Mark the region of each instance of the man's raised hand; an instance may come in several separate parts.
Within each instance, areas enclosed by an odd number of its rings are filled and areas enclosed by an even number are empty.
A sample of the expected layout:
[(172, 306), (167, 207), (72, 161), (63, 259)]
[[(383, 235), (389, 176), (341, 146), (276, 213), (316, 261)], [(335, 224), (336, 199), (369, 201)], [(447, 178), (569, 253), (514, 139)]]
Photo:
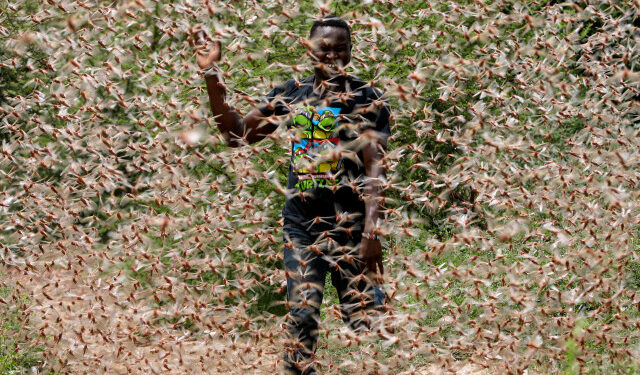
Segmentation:
[(277, 129), (277, 122), (262, 124), (265, 117), (259, 108), (254, 108), (244, 117), (228, 104), (226, 103), (225, 96), (226, 89), (222, 77), (215, 64), (221, 60), (222, 47), (220, 41), (212, 38), (201, 25), (196, 25), (189, 30), (188, 42), (193, 49), (196, 56), (196, 61), (200, 69), (206, 70), (210, 68), (218, 74), (204, 74), (211, 109), (219, 129), (231, 147), (237, 147), (249, 143), (257, 142)]
[(188, 38), (189, 43), (194, 50), (196, 55), (196, 62), (201, 69), (208, 69), (215, 63), (219, 62), (221, 58), (221, 44), (219, 40), (213, 40), (203, 28), (201, 25), (196, 25), (190, 29), (190, 35)]

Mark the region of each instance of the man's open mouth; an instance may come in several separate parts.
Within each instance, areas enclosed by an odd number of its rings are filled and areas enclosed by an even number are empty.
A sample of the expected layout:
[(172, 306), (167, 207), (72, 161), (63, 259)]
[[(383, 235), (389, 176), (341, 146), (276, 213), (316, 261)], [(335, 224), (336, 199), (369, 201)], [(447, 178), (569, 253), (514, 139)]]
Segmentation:
[(331, 76), (336, 76), (345, 73), (344, 69), (340, 64), (330, 63), (319, 63), (320, 68), (325, 71), (325, 73), (330, 75)]

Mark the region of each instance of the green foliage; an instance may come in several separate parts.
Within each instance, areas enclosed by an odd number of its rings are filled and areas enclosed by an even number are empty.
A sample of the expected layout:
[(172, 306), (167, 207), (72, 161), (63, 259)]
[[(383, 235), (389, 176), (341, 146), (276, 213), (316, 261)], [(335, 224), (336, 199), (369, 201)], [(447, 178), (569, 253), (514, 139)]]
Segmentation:
[[(26, 373), (30, 371), (32, 367), (37, 367), (42, 363), (41, 350), (37, 348), (32, 347), (29, 341), (25, 340), (25, 317), (24, 312), (28, 303), (27, 299), (20, 297), (16, 297), (15, 291), (3, 286), (0, 290), (0, 313), (2, 316), (2, 321), (0, 324), (0, 373), (8, 375)], [(6, 275), (0, 275), (3, 279)]]

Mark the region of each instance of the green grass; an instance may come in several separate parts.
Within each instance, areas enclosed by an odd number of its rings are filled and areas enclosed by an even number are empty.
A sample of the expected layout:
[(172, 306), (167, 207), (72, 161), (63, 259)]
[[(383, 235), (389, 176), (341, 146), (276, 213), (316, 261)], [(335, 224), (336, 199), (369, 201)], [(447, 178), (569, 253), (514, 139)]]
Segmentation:
[[(0, 297), (9, 304), (0, 304), (0, 314), (2, 318), (0, 325), (0, 374), (5, 375), (31, 373), (33, 368), (39, 368), (43, 361), (41, 354), (41, 349), (37, 348), (31, 347), (28, 340), (24, 340), (24, 309), (28, 302), (26, 298), (20, 297), (14, 298), (13, 294), (14, 290), (4, 287), (0, 289)], [(0, 278), (5, 278), (3, 274)]]

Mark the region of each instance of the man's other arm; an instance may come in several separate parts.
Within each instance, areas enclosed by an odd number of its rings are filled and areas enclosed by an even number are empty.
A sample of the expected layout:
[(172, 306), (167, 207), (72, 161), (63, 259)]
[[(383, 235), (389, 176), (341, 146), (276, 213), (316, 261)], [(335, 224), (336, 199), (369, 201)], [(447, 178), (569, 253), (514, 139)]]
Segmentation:
[(202, 69), (209, 70), (205, 75), (205, 79), (210, 106), (219, 129), (231, 147), (235, 147), (256, 142), (262, 139), (275, 130), (277, 125), (269, 121), (267, 117), (256, 107), (243, 117), (225, 101), (226, 90), (217, 64), (221, 59), (222, 48), (220, 41), (213, 40), (199, 24), (190, 30), (189, 42), (195, 51), (197, 64)]
[(256, 142), (264, 138), (277, 129), (277, 124), (268, 120), (258, 108), (253, 108), (244, 118), (226, 102), (224, 85), (216, 72), (209, 72), (205, 74), (205, 79), (210, 106), (219, 129), (225, 137), (228, 143), (232, 147), (236, 147)]
[[(384, 198), (384, 191), (381, 183), (385, 176), (385, 172), (381, 162), (382, 156), (381, 146), (378, 141), (379, 135), (375, 130), (367, 130), (363, 133), (363, 137), (367, 140), (362, 149), (363, 162), (366, 176), (364, 189), (365, 213), (364, 232), (368, 233), (379, 234), (377, 225), (381, 210), (382, 202)], [(371, 240), (364, 238), (361, 247), (361, 257), (367, 269), (372, 272), (376, 272), (376, 267), (381, 275), (383, 274), (382, 251), (382, 247), (379, 240)]]

